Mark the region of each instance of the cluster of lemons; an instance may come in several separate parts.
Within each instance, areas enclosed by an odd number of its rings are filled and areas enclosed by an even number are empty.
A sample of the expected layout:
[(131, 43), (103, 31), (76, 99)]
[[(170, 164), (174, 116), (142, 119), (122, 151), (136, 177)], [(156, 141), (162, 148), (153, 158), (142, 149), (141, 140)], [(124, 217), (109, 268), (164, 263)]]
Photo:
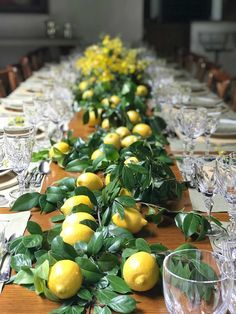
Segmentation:
[[(144, 70), (144, 62), (137, 59), (137, 51), (124, 48), (120, 38), (111, 39), (107, 35), (103, 40), (101, 45), (95, 45), (88, 48), (85, 52), (85, 56), (77, 61), (77, 66), (82, 72), (86, 79), (79, 84), (79, 88), (82, 94), (82, 100), (91, 99), (94, 95), (94, 91), (89, 87), (93, 84), (103, 81), (111, 81), (115, 79), (117, 75), (122, 75), (137, 74)], [(79, 241), (88, 243), (95, 232), (90, 227), (81, 223), (84, 220), (96, 221), (93, 212), (94, 206), (88, 196), (84, 195), (76, 195), (66, 200), (62, 206), (61, 210), (65, 217), (60, 235), (65, 243), (73, 245)], [(103, 138), (103, 143), (106, 144), (114, 145), (118, 151), (131, 145), (141, 138), (149, 138), (152, 134), (152, 130), (149, 125), (143, 122), (140, 113), (136, 110), (127, 110), (127, 116), (133, 128), (129, 128), (125, 125), (120, 126), (115, 129), (111, 127), (110, 122), (107, 118), (102, 121), (102, 109), (96, 113), (90, 109), (88, 125), (93, 126), (99, 125), (107, 131)], [(130, 256), (124, 264), (122, 273), (125, 281), (134, 291), (146, 291), (154, 287), (159, 279), (159, 268), (156, 259), (152, 254), (145, 252), (139, 252)], [(66, 299), (71, 297), (77, 293), (81, 286), (83, 280), (81, 271), (77, 263), (67, 260), (62, 260), (53, 265), (50, 271), (48, 282), (49, 289), (57, 296), (61, 299)], [(134, 234), (138, 233), (147, 223), (140, 212), (138, 208), (125, 208), (123, 220), (117, 212), (112, 217), (112, 221), (114, 225), (128, 230)], [(84, 186), (92, 191), (101, 190), (112, 181), (110, 173), (104, 177), (91, 172), (86, 172), (79, 175), (76, 181), (76, 186)], [(52, 159), (57, 150), (64, 154), (70, 153), (70, 147), (66, 142), (61, 142), (54, 145), (51, 149), (49, 154)], [(121, 99), (117, 94), (112, 96), (102, 99), (101, 104), (115, 108), (121, 103)], [(137, 96), (145, 98), (149, 93), (148, 88), (144, 85), (138, 85), (135, 92)], [(103, 149), (98, 148), (92, 153), (90, 158), (94, 160), (104, 155)], [(72, 213), (73, 207), (81, 204), (86, 206), (88, 210), (85, 212)], [(134, 156), (130, 156), (124, 162), (125, 166), (129, 167), (130, 163), (139, 163), (139, 160)], [(132, 195), (132, 192), (122, 187), (120, 191), (120, 195)]]
[(76, 63), (77, 69), (81, 70), (82, 74), (86, 77), (90, 76), (90, 79), (96, 79), (97, 82), (106, 82), (115, 80), (120, 75), (135, 75), (141, 77), (142, 74), (147, 65), (145, 61), (138, 58), (138, 49), (128, 49), (124, 47), (122, 42), (120, 38), (116, 38), (112, 39), (108, 36), (105, 36), (101, 43), (96, 45), (92, 45), (85, 50), (84, 57), (79, 59)]

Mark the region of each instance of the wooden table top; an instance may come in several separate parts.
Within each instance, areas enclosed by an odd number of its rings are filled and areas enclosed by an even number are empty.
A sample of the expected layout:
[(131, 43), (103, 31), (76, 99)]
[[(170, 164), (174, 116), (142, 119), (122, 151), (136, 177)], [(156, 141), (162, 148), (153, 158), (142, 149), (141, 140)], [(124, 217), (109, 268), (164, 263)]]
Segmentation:
[[(60, 306), (60, 304), (55, 303), (36, 295), (35, 293), (17, 285), (7, 285), (3, 288), (3, 292), (0, 296), (0, 314), (8, 314), (12, 313), (17, 314), (26, 314), (30, 313), (39, 314), (45, 314)], [(149, 226), (138, 235), (145, 238), (150, 243), (158, 242), (166, 245), (168, 248), (173, 249), (185, 242), (182, 234), (175, 224), (156, 228), (155, 226), (149, 224)], [(163, 296), (161, 295), (160, 288), (154, 287), (152, 290), (145, 293), (138, 293), (134, 294), (135, 299), (138, 300), (136, 313), (143, 314), (159, 313), (160, 314), (168, 313), (165, 305)], [(75, 136), (85, 137), (94, 130), (93, 128), (82, 125), (81, 113), (76, 113), (70, 124), (70, 129), (72, 129)], [(50, 185), (55, 181), (66, 176), (76, 176), (79, 174), (66, 172), (53, 163), (51, 166), (51, 173), (45, 178), (42, 191), (44, 191), (48, 185)], [(50, 220), (51, 217), (58, 214), (58, 210), (49, 214), (40, 214), (39, 211), (32, 211), (31, 220), (35, 221), (40, 224), (43, 230), (49, 229), (53, 225)], [(187, 192), (185, 192), (179, 206), (184, 206), (188, 209), (191, 209), (191, 203)], [(212, 250), (208, 239), (205, 240), (200, 242), (194, 243), (198, 248)], [(227, 214), (219, 213), (215, 216), (221, 220), (227, 220)], [(180, 174), (177, 167), (173, 166), (177, 178), (180, 178)], [(9, 213), (9, 208), (1, 208), (0, 213)]]

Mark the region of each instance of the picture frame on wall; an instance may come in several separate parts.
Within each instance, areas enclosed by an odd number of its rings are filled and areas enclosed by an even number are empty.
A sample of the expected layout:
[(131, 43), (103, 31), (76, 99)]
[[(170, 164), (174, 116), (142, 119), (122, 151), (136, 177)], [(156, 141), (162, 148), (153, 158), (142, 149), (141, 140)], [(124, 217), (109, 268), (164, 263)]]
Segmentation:
[(30, 13), (47, 14), (49, 10), (48, 5), (48, 0), (0, 0), (0, 13)]

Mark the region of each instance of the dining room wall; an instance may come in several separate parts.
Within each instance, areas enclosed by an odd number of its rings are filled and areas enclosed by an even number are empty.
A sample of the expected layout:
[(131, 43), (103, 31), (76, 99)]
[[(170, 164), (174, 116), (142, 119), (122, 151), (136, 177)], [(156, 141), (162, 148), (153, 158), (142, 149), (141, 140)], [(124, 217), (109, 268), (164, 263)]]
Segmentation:
[(98, 39), (99, 35), (103, 33), (109, 33), (112, 35), (121, 35), (124, 40), (131, 43), (141, 41), (143, 34), (143, 0), (66, 0), (49, 0), (49, 14), (10, 14), (0, 13), (0, 65), (1, 67), (8, 63), (13, 63), (17, 61), (20, 56), (32, 50), (32, 47), (18, 46), (14, 48), (1, 46), (1, 39), (6, 38), (18, 39), (19, 38), (40, 38), (45, 37), (45, 21), (51, 18), (55, 20), (59, 27), (59, 36), (62, 31), (64, 22), (70, 22), (73, 26), (74, 36), (79, 38), (86, 43), (91, 43)]

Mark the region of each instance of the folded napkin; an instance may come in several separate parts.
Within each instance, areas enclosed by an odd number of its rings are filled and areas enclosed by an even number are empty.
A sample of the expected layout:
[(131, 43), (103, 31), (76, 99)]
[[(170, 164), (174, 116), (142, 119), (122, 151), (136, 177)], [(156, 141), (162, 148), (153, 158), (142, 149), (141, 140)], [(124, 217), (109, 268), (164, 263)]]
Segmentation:
[[(29, 210), (25, 212), (10, 214), (0, 214), (0, 226), (4, 228), (5, 230), (5, 237), (8, 241), (8, 239), (13, 236), (16, 238), (19, 237), (23, 235), (27, 225), (27, 223), (30, 217), (31, 213)], [(10, 255), (8, 255), (4, 260), (4, 262), (0, 271), (8, 272), (10, 267)], [(4, 282), (0, 282), (0, 294), (2, 291), (2, 287), (3, 289)]]

